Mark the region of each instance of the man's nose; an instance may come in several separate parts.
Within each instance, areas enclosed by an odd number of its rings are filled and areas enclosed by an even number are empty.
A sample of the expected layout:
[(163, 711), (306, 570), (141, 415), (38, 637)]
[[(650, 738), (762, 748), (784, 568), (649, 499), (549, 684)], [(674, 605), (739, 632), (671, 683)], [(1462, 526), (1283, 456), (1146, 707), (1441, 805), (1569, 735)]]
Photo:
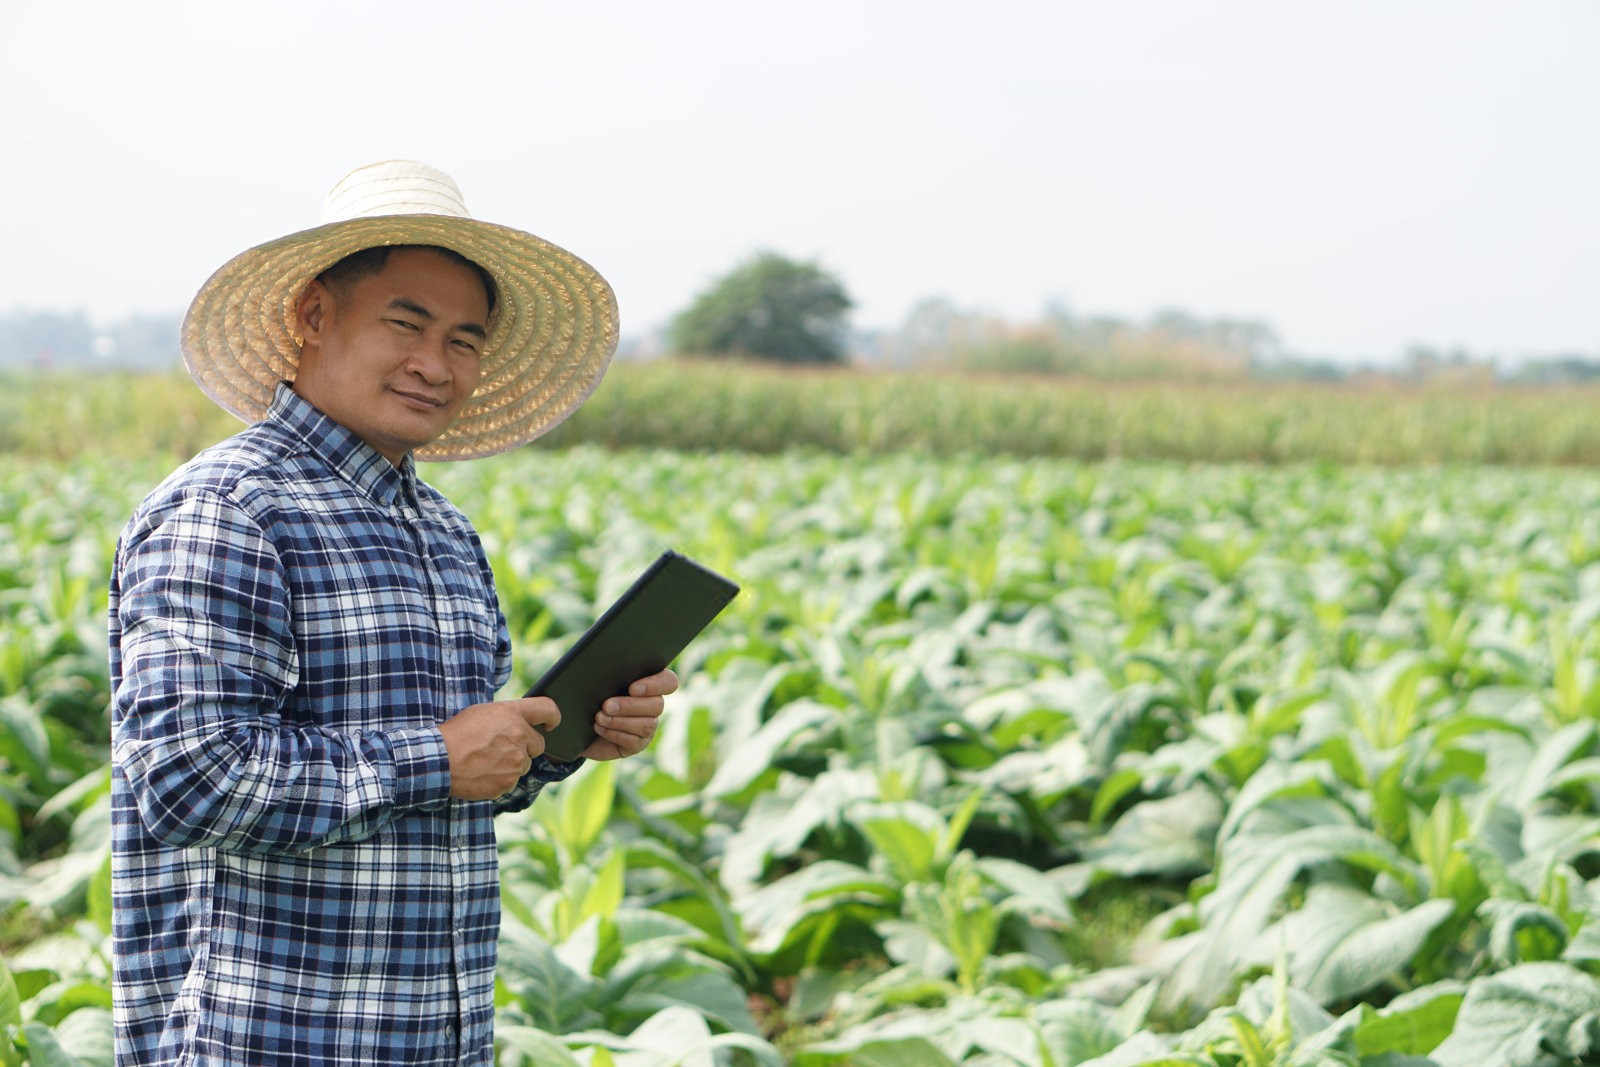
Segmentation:
[(421, 344), (413, 350), (408, 368), (430, 386), (441, 386), (447, 384), (451, 379), (449, 360), (441, 347), (430, 344)]

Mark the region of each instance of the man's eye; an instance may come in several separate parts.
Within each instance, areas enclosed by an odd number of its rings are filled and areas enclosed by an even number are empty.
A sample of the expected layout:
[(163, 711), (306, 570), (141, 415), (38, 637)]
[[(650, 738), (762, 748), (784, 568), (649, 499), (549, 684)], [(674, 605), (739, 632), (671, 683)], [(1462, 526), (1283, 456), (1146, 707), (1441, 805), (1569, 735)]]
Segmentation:
[(460, 349), (474, 355), (478, 355), (478, 349), (475, 344), (469, 341), (461, 339), (455, 339), (454, 344)]
[(420, 331), (420, 327), (416, 324), (407, 320), (393, 319), (388, 320), (392, 324), (407, 330), (416, 331)]

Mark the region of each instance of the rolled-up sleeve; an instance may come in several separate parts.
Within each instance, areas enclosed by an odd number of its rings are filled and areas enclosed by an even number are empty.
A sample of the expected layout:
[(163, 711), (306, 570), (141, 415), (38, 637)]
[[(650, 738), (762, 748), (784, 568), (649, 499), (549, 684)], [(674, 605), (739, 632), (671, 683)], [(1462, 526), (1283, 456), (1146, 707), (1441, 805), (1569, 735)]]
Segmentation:
[(404, 810), (442, 805), (449, 798), (449, 764), (442, 737), (435, 726), (349, 732), (283, 722), (281, 713), (300, 676), (287, 576), (279, 556), (256, 522), (232, 500), (218, 493), (196, 492), (143, 528), (129, 531), (118, 551), (121, 682), (113, 696), (113, 748), (142, 818), (152, 834), (168, 845), (245, 852), (293, 850), (366, 837)]

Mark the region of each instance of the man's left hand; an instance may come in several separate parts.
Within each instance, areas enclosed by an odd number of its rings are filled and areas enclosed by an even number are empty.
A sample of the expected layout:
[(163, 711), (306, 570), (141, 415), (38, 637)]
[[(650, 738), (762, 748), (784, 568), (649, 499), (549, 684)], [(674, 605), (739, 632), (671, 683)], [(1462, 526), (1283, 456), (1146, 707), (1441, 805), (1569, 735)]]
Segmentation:
[(581, 754), (584, 758), (596, 760), (613, 760), (637, 754), (649, 745), (656, 731), (659, 719), (664, 707), (664, 698), (678, 689), (678, 678), (670, 668), (636, 681), (629, 688), (628, 695), (608, 699), (594, 719), (597, 737)]

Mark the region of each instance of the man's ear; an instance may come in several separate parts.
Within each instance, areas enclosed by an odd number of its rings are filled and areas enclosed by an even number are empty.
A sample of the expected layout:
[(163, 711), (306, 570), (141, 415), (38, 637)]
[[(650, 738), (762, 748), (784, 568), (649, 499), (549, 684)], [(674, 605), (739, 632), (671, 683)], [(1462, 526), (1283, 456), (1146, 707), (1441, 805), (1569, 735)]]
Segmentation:
[(302, 345), (315, 343), (320, 344), (322, 334), (332, 316), (334, 300), (333, 293), (321, 280), (314, 279), (307, 284), (297, 303), (297, 323)]

